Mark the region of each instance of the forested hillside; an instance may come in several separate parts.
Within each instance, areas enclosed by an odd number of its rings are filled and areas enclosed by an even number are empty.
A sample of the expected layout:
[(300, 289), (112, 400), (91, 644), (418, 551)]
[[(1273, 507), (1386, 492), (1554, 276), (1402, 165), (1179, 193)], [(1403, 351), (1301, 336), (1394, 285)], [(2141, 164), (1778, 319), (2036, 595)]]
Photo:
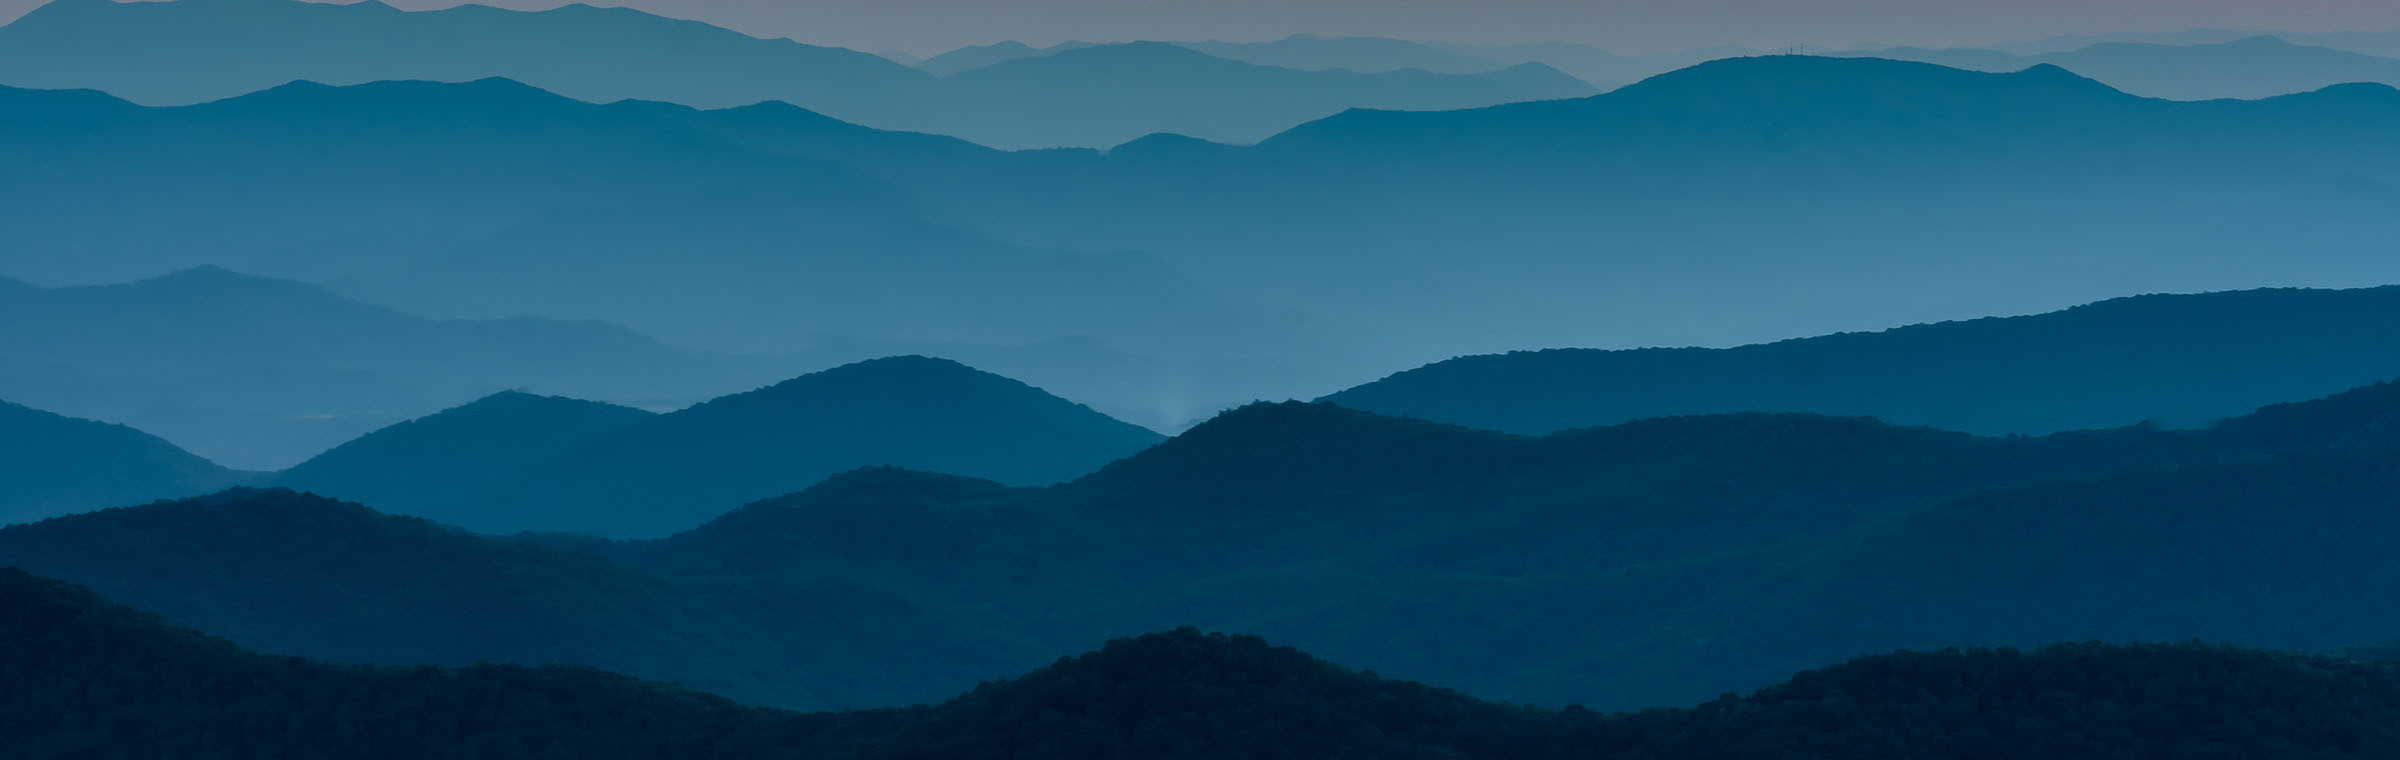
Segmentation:
[(2376, 758), (2400, 751), (2400, 671), (2391, 665), (2200, 646), (2058, 646), (2033, 652), (1978, 650), (1880, 655), (1806, 673), (1747, 697), (1727, 696), (1698, 707), (1609, 716), (1577, 708), (1556, 711), (1483, 702), (1459, 693), (1341, 668), (1254, 637), (1180, 631), (1112, 641), (1100, 649), (926, 708), (806, 715), (752, 708), (683, 689), (582, 668), (347, 666), (256, 654), (107, 601), (78, 587), (0, 567), (0, 676), (13, 686), (0, 699), (0, 733), (24, 757), (678, 757), (796, 757), (872, 760), (984, 758), (1466, 758), (1975, 758), (2042, 760), (2131, 757)]

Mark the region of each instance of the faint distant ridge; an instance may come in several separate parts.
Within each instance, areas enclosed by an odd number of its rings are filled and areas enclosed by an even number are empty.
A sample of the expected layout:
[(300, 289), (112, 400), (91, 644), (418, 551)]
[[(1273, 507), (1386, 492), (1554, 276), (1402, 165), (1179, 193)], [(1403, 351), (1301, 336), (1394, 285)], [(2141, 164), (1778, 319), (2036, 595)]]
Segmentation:
[(2136, 95), (2178, 100), (2255, 99), (2312, 91), (2339, 84), (2368, 83), (2400, 86), (2400, 59), (2296, 43), (2279, 36), (2259, 35), (2221, 42), (2187, 45), (2129, 42), (2105, 42), (2071, 50), (2032, 55), (2017, 55), (1990, 49), (1951, 49), (1895, 48), (1848, 52), (1841, 54), (1919, 61), (1982, 71), (2013, 71), (2044, 64), (2059, 66)]
[(188, 496), (219, 489), (250, 479), (250, 475), (229, 470), (154, 436), (125, 426), (63, 416), (0, 400), (0, 470), (8, 474), (0, 478), (0, 525), (31, 521), (57, 515), (166, 498)]
[(941, 78), (1014, 60), (1046, 56), (1060, 52), (1094, 46), (1095, 43), (1071, 41), (1040, 48), (1036, 48), (1017, 41), (1005, 41), (993, 44), (963, 47), (930, 57), (916, 64), (918, 68)]
[(165, 3), (120, 4), (109, 0), (57, 0), (0, 29), (0, 81), (27, 88), (94, 87), (145, 104), (184, 104), (219, 99), (302, 79), (340, 85), (395, 79), (460, 81), (504, 76), (579, 99), (601, 102), (638, 98), (726, 108), (770, 99), (798, 103), (851, 119), (875, 113), (889, 98), (930, 84), (932, 77), (870, 54), (753, 37), (698, 22), (670, 19), (629, 9), (572, 4), (548, 11), (520, 12), (470, 4), (437, 11), (404, 11), (373, 1), (344, 5), (263, 0), (181, 0)]
[(1531, 434), (1669, 415), (1759, 411), (1873, 416), (1887, 421), (1990, 434), (2032, 434), (2153, 422), (2187, 427), (2241, 414), (2265, 404), (2305, 399), (2400, 376), (2400, 337), (2386, 327), (2400, 320), (2400, 286), (2351, 290), (2280, 289), (2116, 299), (2047, 314), (1912, 326), (1870, 333), (1848, 333), (1728, 349), (1552, 350), (1459, 358), (1418, 368), (1328, 396), (1328, 401), (1377, 412)]
[(520, 470), (559, 454), (588, 437), (654, 417), (647, 411), (603, 403), (509, 391), (488, 396), (469, 404), (383, 428), (334, 448), (274, 476), (275, 485), (334, 495), (396, 513), (425, 517), (445, 522), (473, 522), (472, 504), (459, 502), (460, 495), (488, 493)]
[(1018, 485), (1041, 485), (1071, 479), (1158, 442), (1162, 436), (1018, 382), (940, 358), (894, 357), (851, 364), (594, 433), (514, 473), (495, 492), (456, 494), (455, 503), (476, 505), (455, 515), (457, 524), (488, 533), (524, 530), (578, 531), (613, 536), (657, 536), (685, 529), (746, 502), (804, 489), (829, 475), (863, 466), (892, 465), (985, 478)]
[(1305, 70), (1343, 70), (1368, 73), (1413, 69), (1445, 74), (1479, 74), (1497, 71), (1525, 63), (1451, 51), (1429, 44), (1397, 39), (1370, 37), (1332, 37), (1297, 33), (1283, 39), (1265, 42), (1233, 42), (1215, 41), (1174, 43), (1215, 56), (1257, 64)]
[(699, 400), (737, 386), (742, 373), (718, 365), (717, 358), (672, 347), (620, 326), (601, 322), (521, 317), (467, 320), (433, 319), (343, 297), (319, 286), (205, 265), (120, 284), (50, 288), (0, 288), (0, 354), (19, 364), (0, 374), (0, 396), (75, 415), (121, 420), (247, 470), (282, 468), (378, 427), (510, 387), (626, 401)]
[[(1016, 148), (1119, 144), (1150, 133), (1173, 132), (1222, 142), (1251, 143), (1292, 126), (1351, 108), (1438, 110), (1589, 95), (1597, 91), (1579, 80), (1537, 64), (1464, 75), (1405, 70), (1370, 73), (1289, 69), (1229, 60), (1170, 43), (1138, 42), (1077, 47), (1041, 55), (1022, 56), (950, 75), (942, 80), (938, 112), (930, 121), (908, 123), (913, 128), (959, 135), (993, 146)], [(944, 127), (972, 120), (985, 122), (976, 127)]]
[(1257, 66), (1185, 51), (1219, 65), (1101, 56), (990, 79), (963, 76), (1050, 58), (1088, 46), (1072, 43), (1039, 50), (1013, 43), (955, 51), (910, 67), (878, 55), (749, 36), (726, 29), (631, 10), (575, 4), (531, 13), (468, 4), (438, 11), (401, 11), (377, 1), (340, 5), (281, 0), (183, 0), (161, 3), (59, 0), (0, 28), (0, 85), (42, 89), (92, 88), (148, 105), (179, 105), (218, 100), (299, 80), (341, 86), (388, 80), (475, 81), (498, 76), (594, 104), (638, 99), (717, 109), (777, 100), (858, 124), (946, 134), (1001, 148), (1106, 147), (1152, 132), (1170, 131), (1241, 143), (1350, 107), (1439, 109), (1588, 94), (1594, 90), (1575, 78), (1529, 63), (1509, 71), (1344, 73)]

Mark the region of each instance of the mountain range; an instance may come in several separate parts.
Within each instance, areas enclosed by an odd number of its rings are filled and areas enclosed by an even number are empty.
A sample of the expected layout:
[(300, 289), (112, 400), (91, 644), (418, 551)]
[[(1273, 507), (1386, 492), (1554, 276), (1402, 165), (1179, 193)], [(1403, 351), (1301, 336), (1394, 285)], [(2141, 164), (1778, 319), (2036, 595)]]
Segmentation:
[[(504, 83), (298, 86), (188, 109), (142, 109), (89, 94), (12, 91), (11, 160), (27, 181), (0, 195), (29, 214), (1, 235), (0, 270), (42, 283), (115, 281), (202, 262), (324, 284), (373, 301), (442, 317), (540, 316), (606, 319), (683, 346), (774, 353), (828, 334), (866, 340), (1024, 344), (1082, 335), (1174, 364), (1263, 367), (1215, 398), (1321, 396), (1298, 377), (1368, 377), (1449, 357), (1538, 346), (1723, 346), (1930, 321), (2045, 311), (2132, 293), (2282, 286), (2357, 287), (2400, 280), (2384, 241), (2400, 238), (2400, 151), (2382, 137), (2400, 125), (2400, 91), (2360, 84), (2263, 101), (2183, 103), (2133, 97), (2051, 66), (1997, 75), (1882, 60), (1774, 56), (1707, 63), (1592, 98), (1435, 113), (1350, 111), (1246, 148), (1158, 136), (1107, 151), (999, 152), (936, 137), (862, 129), (782, 105), (706, 112), (652, 104), (589, 105)], [(101, 199), (162, 209), (156, 225), (113, 225), (90, 211)], [(711, 256), (660, 258), (660, 249), (710, 250)]]
[[(1801, 668), (1895, 648), (2193, 639), (2319, 652), (2390, 640), (2400, 623), (2373, 602), (2392, 578), (2380, 538), (2394, 529), (2400, 385), (2376, 385), (2312, 402), (2278, 406), (2196, 430), (2129, 429), (1993, 439), (1847, 418), (1755, 414), (1670, 418), (1528, 438), (1299, 403), (1248, 406), (1070, 482), (1040, 489), (881, 467), (840, 474), (793, 495), (756, 502), (669, 538), (629, 542), (550, 534), (491, 539), (287, 491), (250, 491), (78, 515), (0, 530), (0, 562), (78, 583), (183, 624), (269, 651), (361, 662), (579, 662), (788, 708), (844, 708), (928, 701), (1107, 638), (1185, 625), (1258, 632), (1397, 677), (1442, 683), (1513, 701), (1612, 709), (1680, 704), (1767, 684)], [(600, 434), (611, 439), (674, 418), (668, 414)]]
[(1379, 413), (1533, 435), (1655, 417), (1734, 412), (1797, 412), (1874, 417), (1888, 422), (1992, 435), (2033, 435), (2149, 423), (2193, 428), (2270, 404), (2317, 397), (2400, 376), (2400, 338), (2383, 326), (2400, 323), (2400, 286), (2350, 290), (2260, 290), (2116, 299), (2046, 314), (1911, 326), (1877, 332), (1840, 334), (1728, 349), (1550, 350), (1455, 358), (1411, 370), (1324, 397), (1335, 404)]
[(2400, 91), (2360, 84), (2266, 101), (2180, 103), (2133, 97), (2051, 66), (1995, 75), (1885, 60), (1776, 56), (1709, 62), (1592, 98), (1435, 113), (1357, 111), (1312, 123), (1245, 150), (1157, 139), (1120, 147), (1070, 187), (1106, 188), (1106, 192), (997, 193), (965, 171), (899, 180), (998, 235), (1079, 249), (1152, 249), (1217, 291), (1305, 309), (1329, 329), (1367, 336), (1407, 335), (1405, 350), (1453, 355), (1544, 345), (1726, 345), (1963, 317), (2043, 311), (2130, 293), (2204, 291), (2272, 285), (2346, 287), (2386, 284), (2396, 277), (2386, 245), (2400, 200), (2400, 157), (2380, 135), (2400, 117)]
[(179, 0), (171, 3), (129, 4), (100, 0), (58, 0), (0, 28), (0, 84), (41, 89), (97, 89), (148, 105), (182, 105), (225, 99), (302, 80), (340, 86), (390, 80), (470, 81), (502, 76), (595, 104), (634, 99), (722, 109), (776, 100), (870, 126), (946, 134), (1001, 148), (1106, 147), (1162, 130), (1242, 143), (1352, 107), (1439, 109), (1591, 94), (1588, 84), (1538, 65), (1506, 73), (1347, 75), (1252, 65), (1200, 55), (1172, 55), (1160, 45), (1107, 46), (1111, 50), (941, 79), (875, 55), (772, 39), (636, 11), (576, 4), (532, 13), (477, 5), (411, 13), (376, 1), (339, 5), (284, 0)]
[[(792, 155), (798, 146), (853, 146), (857, 157), (898, 152), (925, 161), (1008, 157), (955, 140), (866, 130), (783, 105), (705, 112), (658, 104), (589, 105), (498, 79), (467, 84), (391, 83), (345, 88), (295, 85), (232, 100), (178, 109), (143, 109), (88, 93), (11, 91), (11, 138), (0, 145), (27, 179), (0, 192), (54, 222), (17, 228), (0, 268), (42, 284), (114, 282), (204, 264), (318, 284), (366, 301), (442, 318), (493, 318), (525, 314), (616, 322), (679, 345), (758, 354), (793, 350), (825, 337), (1011, 344), (1081, 335), (1177, 357), (1271, 351), (1264, 321), (1235, 311), (1154, 257), (1137, 253), (1085, 254), (1008, 245), (942, 220), (949, 215), (845, 164)], [(87, 224), (94, 205), (156, 204), (154, 223), (138, 226)], [(659, 256), (662, 250), (703, 251), (707, 255)]]
[(2370, 758), (2400, 751), (2400, 679), (2390, 665), (2215, 647), (2064, 645), (2034, 651), (1978, 650), (1879, 655), (1802, 673), (1781, 685), (1688, 708), (1606, 716), (1576, 707), (1557, 711), (1485, 702), (1451, 691), (1342, 668), (1258, 638), (1182, 630), (1111, 641), (1099, 649), (926, 707), (804, 715), (747, 707), (678, 687), (569, 666), (359, 667), (261, 655), (115, 604), (82, 588), (0, 568), (0, 673), (19, 686), (0, 699), (0, 727), (36, 756), (100, 753), (423, 758), (473, 755), (876, 758), (1263, 757), (1496, 758), (1606, 756), (1638, 758), (1783, 758), (1799, 751), (1838, 757), (1982, 757), (1996, 760), (2123, 757)]

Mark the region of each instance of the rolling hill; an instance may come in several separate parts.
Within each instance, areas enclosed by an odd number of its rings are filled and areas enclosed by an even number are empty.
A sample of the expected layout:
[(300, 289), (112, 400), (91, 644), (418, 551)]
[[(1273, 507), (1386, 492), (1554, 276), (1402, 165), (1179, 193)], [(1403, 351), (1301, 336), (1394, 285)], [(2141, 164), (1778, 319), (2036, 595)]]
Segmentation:
[(831, 714), (800, 714), (750, 708), (678, 688), (580, 668), (477, 665), (465, 668), (344, 666), (260, 655), (120, 606), (76, 586), (0, 569), (0, 673), (18, 685), (0, 704), (0, 725), (30, 753), (240, 754), (244, 756), (448, 757), (498, 752), (524, 756), (822, 757), (891, 759), (949, 757), (1270, 757), (1479, 758), (1575, 756), (1769, 758), (1805, 751), (1849, 758), (1876, 751), (1921, 756), (2016, 758), (2178, 757), (2367, 758), (2399, 751), (2400, 686), (2390, 665), (2199, 646), (2059, 646), (2032, 652), (1975, 650), (1882, 655), (1800, 674), (1784, 685), (1691, 708), (1607, 716), (1576, 708), (1558, 712), (1484, 702), (1450, 691), (1345, 669), (1254, 637), (1180, 631), (1130, 638), (929, 707)]
[[(956, 619), (865, 583), (828, 579), (763, 582), (738, 578), (666, 578), (580, 552), (468, 535), (418, 519), (384, 515), (356, 505), (283, 490), (237, 489), (209, 496), (78, 515), (9, 528), (0, 541), (9, 563), (34, 572), (72, 578), (172, 621), (269, 652), (354, 662), (464, 664), (487, 662), (589, 665), (684, 685), (754, 703), (813, 709), (916, 703), (1009, 671), (987, 669), (994, 661), (1039, 662), (957, 626)], [(171, 589), (148, 580), (172, 576)]]
[(2268, 404), (2318, 397), (2400, 375), (2400, 340), (2381, 327), (2400, 319), (2400, 286), (2351, 290), (2261, 290), (2117, 299), (2047, 314), (1912, 326), (1871, 333), (1840, 334), (1729, 349), (1553, 350), (1458, 358), (1418, 368), (1327, 396), (1327, 401), (1362, 410), (1523, 434), (1541, 434), (1649, 417), (1736, 412), (1794, 412), (1875, 417), (1890, 422), (1996, 435), (2029, 434), (2152, 423), (2190, 427), (2238, 415)]
[(510, 391), (488, 396), (475, 402), (371, 432), (274, 475), (272, 482), (279, 486), (375, 504), (390, 512), (455, 523), (472, 521), (475, 504), (468, 500), (494, 490), (526, 467), (559, 455), (588, 437), (637, 423), (655, 415), (643, 410), (595, 402)]
[(125, 426), (63, 416), (0, 400), (0, 458), (8, 474), (0, 477), (0, 525), (28, 522), (57, 515), (166, 498), (189, 496), (221, 489), (248, 479), (251, 474), (232, 471), (153, 436)]
[[(0, 530), (0, 562), (72, 581), (249, 646), (351, 660), (568, 662), (601, 665), (786, 706), (864, 706), (930, 699), (1110, 637), (1188, 625), (1255, 631), (1396, 677), (1443, 683), (1506, 700), (1612, 709), (1682, 704), (1768, 684), (1798, 669), (1896, 648), (2035, 645), (2059, 640), (2204, 640), (2327, 652), (2387, 639), (2400, 621), (2372, 602), (2393, 579), (2380, 540), (2392, 527), (2400, 385), (2378, 385), (2191, 430), (2129, 429), (1994, 439), (1848, 418), (1755, 414), (1659, 419), (1529, 438), (1300, 403), (1247, 406), (1069, 483), (1038, 489), (882, 467), (841, 474), (793, 495), (758, 501), (667, 539), (622, 542), (563, 535), (489, 539), (271, 491), (119, 510)], [(824, 666), (812, 652), (749, 643), (803, 609), (817, 615), (816, 636), (935, 652), (888, 676), (873, 655)], [(414, 569), (429, 562), (455, 574), (428, 580)], [(659, 645), (678, 639), (724, 642), (696, 648)]]
[(490, 533), (577, 532), (620, 537), (653, 537), (681, 531), (747, 502), (801, 490), (839, 472), (867, 466), (895, 465), (988, 478), (1019, 485), (1042, 485), (1071, 479), (1158, 442), (1161, 436), (1020, 383), (945, 360), (911, 356), (878, 359), (850, 364), (660, 415), (575, 401), (506, 394), (376, 432), (279, 476), (277, 483)]

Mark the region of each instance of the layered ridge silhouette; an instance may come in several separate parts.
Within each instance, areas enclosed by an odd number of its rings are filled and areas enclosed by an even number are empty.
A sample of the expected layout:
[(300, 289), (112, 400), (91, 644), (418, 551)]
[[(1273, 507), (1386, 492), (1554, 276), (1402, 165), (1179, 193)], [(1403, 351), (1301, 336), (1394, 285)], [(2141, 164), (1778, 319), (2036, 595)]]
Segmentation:
[[(2184, 432), (2143, 428), (1995, 439), (1843, 418), (1760, 414), (1662, 419), (1530, 439), (1300, 403), (1246, 407), (1068, 484), (1039, 489), (887, 468), (847, 472), (794, 495), (757, 502), (666, 540), (615, 542), (568, 536), (479, 537), (286, 491), (253, 491), (61, 518), (0, 531), (0, 561), (68, 580), (249, 646), (353, 661), (578, 662), (792, 708), (855, 707), (931, 700), (1101, 639), (1188, 624), (1261, 632), (1392, 676), (1444, 683), (1496, 698), (1611, 708), (1671, 705), (1764, 685), (1800, 668), (1896, 648), (2195, 638), (2282, 649), (2329, 651), (2387, 639), (2399, 624), (2371, 601), (2391, 572), (2378, 539), (2394, 528), (2396, 386), (2379, 385)], [(810, 640), (925, 654), (893, 660), (788, 647), (799, 614)]]

